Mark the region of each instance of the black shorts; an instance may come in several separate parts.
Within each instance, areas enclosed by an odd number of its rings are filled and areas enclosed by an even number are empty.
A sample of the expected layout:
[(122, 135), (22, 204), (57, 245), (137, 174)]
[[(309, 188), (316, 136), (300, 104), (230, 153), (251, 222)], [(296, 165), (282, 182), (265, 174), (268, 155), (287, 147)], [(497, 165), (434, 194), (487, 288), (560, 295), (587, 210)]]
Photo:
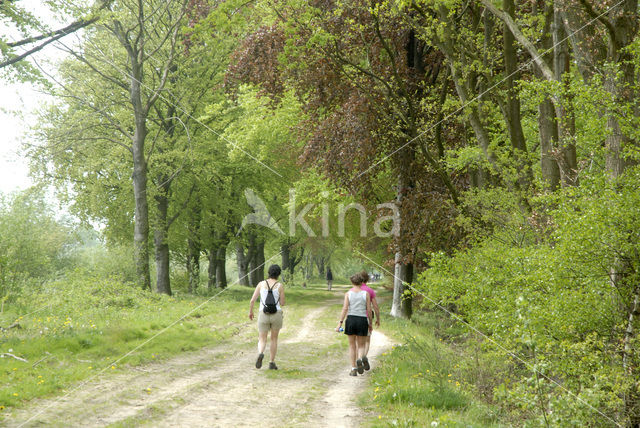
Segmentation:
[(344, 332), (347, 335), (368, 336), (368, 322), (367, 317), (349, 315), (346, 320)]

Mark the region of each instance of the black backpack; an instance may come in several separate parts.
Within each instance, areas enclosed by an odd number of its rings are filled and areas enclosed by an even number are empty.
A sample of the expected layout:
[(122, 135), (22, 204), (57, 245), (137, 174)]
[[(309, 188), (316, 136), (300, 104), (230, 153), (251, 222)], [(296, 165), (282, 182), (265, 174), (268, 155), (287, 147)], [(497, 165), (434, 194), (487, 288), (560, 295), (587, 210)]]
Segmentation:
[[(273, 289), (278, 283), (279, 282), (274, 283), (273, 287), (269, 287), (268, 283), (265, 279), (266, 284), (267, 282), (268, 290), (266, 298), (264, 302), (264, 307), (263, 311), (268, 314), (272, 314), (277, 312), (277, 303), (275, 300), (273, 293)], [(279, 302), (279, 297), (278, 300)]]

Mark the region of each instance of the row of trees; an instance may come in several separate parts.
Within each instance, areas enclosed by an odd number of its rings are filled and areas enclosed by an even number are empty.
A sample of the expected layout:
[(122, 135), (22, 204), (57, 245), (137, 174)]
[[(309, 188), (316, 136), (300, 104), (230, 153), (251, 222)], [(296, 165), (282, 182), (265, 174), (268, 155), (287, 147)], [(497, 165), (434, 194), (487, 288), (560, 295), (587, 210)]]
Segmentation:
[[(277, 1), (269, 3), (275, 17), (249, 36), (234, 57), (232, 77), (258, 85), (275, 101), (293, 87), (307, 116), (301, 127), (305, 144), (301, 159), (357, 200), (366, 201), (371, 209), (381, 202), (394, 200), (400, 208), (401, 230), (388, 247), (395, 256), (394, 315), (411, 315), (411, 300), (405, 294), (407, 285), (435, 302), (447, 301), (491, 334), (499, 334), (509, 348), (545, 365), (544, 380), (536, 363), (533, 378), (522, 375), (522, 383), (505, 386), (506, 395), (528, 402), (522, 393), (533, 382), (550, 381), (552, 386), (538, 388), (532, 399), (539, 404), (542, 423), (563, 422), (576, 407), (565, 403), (579, 399), (588, 404), (575, 419), (579, 425), (599, 420), (635, 426), (640, 419), (639, 385), (621, 378), (638, 379), (637, 337), (639, 298), (635, 211), (627, 208), (636, 197), (638, 152), (638, 1), (539, 0), (523, 3), (512, 1), (330, 1), (304, 3)], [(506, 261), (505, 252), (519, 254), (513, 262), (527, 272), (539, 272), (536, 259), (545, 254), (561, 279), (551, 277), (542, 285), (526, 273), (499, 274)], [(593, 295), (603, 299), (604, 320), (593, 314), (580, 321), (568, 319), (564, 302)], [(574, 371), (565, 369), (577, 348), (590, 356), (600, 355), (608, 362), (601, 368), (581, 366)], [(548, 302), (553, 310), (528, 310), (508, 304), (515, 298)], [(428, 269), (419, 283), (412, 285), (414, 273), (437, 266), (432, 275)], [(573, 333), (560, 334), (548, 326), (563, 325)], [(487, 246), (497, 253), (482, 261)], [(525, 291), (506, 285), (501, 280), (519, 284)], [(616, 380), (601, 386), (603, 377)], [(355, 241), (363, 247), (375, 241)]]
[[(466, 238), (454, 218), (466, 209), (460, 194), (470, 187), (504, 186), (518, 196), (521, 210), (531, 212), (530, 196), (540, 190), (578, 184), (581, 154), (592, 164), (603, 161), (612, 178), (619, 176), (629, 162), (623, 154), (632, 141), (635, 116), (633, 46), (637, 29), (634, 2), (597, 5), (581, 0), (561, 2), (537, 1), (526, 7), (505, 0), (500, 9), (491, 2), (319, 2), (306, 5), (282, 1), (249, 6), (231, 1), (211, 6), (205, 2), (176, 0), (166, 3), (137, 1), (125, 4), (100, 3), (92, 10), (74, 10), (72, 27), (25, 38), (19, 45), (46, 40), (65, 50), (71, 56), (50, 79), (57, 84), (56, 94), (65, 102), (46, 111), (38, 134), (45, 143), (30, 150), (41, 179), (55, 183), (81, 216), (105, 221), (110, 236), (125, 239), (132, 225), (140, 285), (150, 287), (148, 243), (154, 241), (159, 292), (169, 292), (169, 245), (181, 251), (190, 270), (197, 271), (196, 255), (205, 250), (213, 267), (238, 231), (247, 207), (238, 205), (247, 187), (262, 193), (281, 219), (298, 160), (333, 180), (327, 188), (365, 202), (373, 210), (379, 202), (395, 201), (401, 208), (401, 231), (391, 244), (396, 274), (394, 314), (410, 315), (410, 299), (399, 299), (415, 268), (423, 270), (429, 251), (454, 249)], [(244, 231), (237, 250), (240, 271), (245, 271), (266, 238), (258, 232)], [(575, 125), (605, 114), (607, 119), (601, 135), (606, 150), (602, 150)], [(22, 28), (37, 27), (33, 17), (19, 15), (5, 3), (2, 11)], [(523, 109), (521, 97), (535, 94), (537, 127)], [(4, 44), (5, 62), (17, 62), (15, 42)], [(74, 43), (55, 38), (85, 27)], [(589, 105), (606, 95), (607, 104), (576, 111), (575, 105)], [(172, 227), (178, 240), (173, 243), (168, 233)], [(281, 247), (287, 258), (291, 241)], [(256, 95), (269, 95), (270, 101), (256, 99)]]
[[(155, 250), (158, 292), (170, 293), (170, 263), (178, 259), (189, 269), (191, 290), (196, 289), (201, 255), (208, 255), (209, 286), (226, 287), (225, 259), (228, 247), (234, 248), (241, 278), (254, 271), (250, 283), (259, 279), (266, 252), (279, 253), (288, 272), (345, 248), (357, 248), (394, 267), (393, 315), (409, 317), (412, 311), (412, 289), (437, 302), (445, 301), (528, 358), (543, 358), (550, 377), (597, 408), (603, 399), (606, 420), (631, 425), (640, 421), (638, 384), (624, 381), (591, 385), (592, 396), (580, 389), (602, 373), (587, 364), (575, 372), (566, 369), (569, 359), (554, 354), (553, 349), (603, 356), (614, 376), (638, 379), (637, 329), (640, 295), (634, 213), (598, 212), (594, 200), (606, 205), (600, 195), (622, 198), (614, 206), (622, 210), (633, 206), (638, 156), (638, 7), (637, 0), (538, 0), (522, 3), (511, 0), (399, 0), (389, 2), (354, 0), (227, 2), (129, 0), (97, 4), (94, 12), (73, 9), (74, 22), (91, 22), (74, 41), (51, 40), (71, 55), (55, 74), (43, 68), (61, 102), (45, 110), (36, 132), (41, 142), (29, 149), (37, 177), (54, 185), (76, 215), (104, 223), (111, 241), (134, 240), (138, 284), (150, 289), (149, 247)], [(389, 213), (377, 207), (393, 202), (399, 227), (394, 238), (360, 236), (358, 218), (351, 216), (345, 239), (336, 229), (337, 205), (356, 202), (366, 207), (369, 227)], [(249, 212), (247, 188), (257, 195), (280, 227), (306, 203), (314, 204), (305, 214), (313, 235), (298, 228), (293, 236), (242, 222)], [(606, 317), (588, 316), (560, 335), (548, 326), (568, 322), (563, 299), (600, 296)], [(541, 283), (517, 275), (515, 266), (538, 273), (532, 261), (546, 254), (564, 277)], [(505, 281), (533, 291), (522, 299), (546, 299), (554, 310), (509, 311), (518, 288), (503, 285)], [(548, 425), (554, 396), (567, 400), (562, 389), (537, 388), (542, 418)], [(505, 396), (518, 396), (518, 387), (541, 379), (536, 376), (505, 386)], [(511, 273), (500, 276), (502, 255), (514, 253)], [(582, 245), (575, 224), (599, 232), (585, 235), (591, 246)], [(15, 45), (4, 43), (2, 53), (13, 59)], [(586, 412), (577, 423), (593, 423), (593, 412)], [(544, 352), (528, 337), (544, 338)], [(386, 221), (383, 228), (388, 233), (394, 222)], [(492, 304), (484, 303), (489, 289)]]
[[(100, 5), (91, 19), (78, 17), (84, 30), (73, 37), (49, 41), (68, 55), (54, 73), (36, 63), (34, 72), (48, 81), (58, 102), (43, 110), (35, 134), (39, 143), (27, 146), (34, 174), (40, 181), (54, 185), (62, 202), (80, 219), (104, 224), (107, 239), (115, 243), (133, 239), (138, 285), (151, 289), (150, 248), (155, 252), (156, 291), (171, 294), (170, 267), (172, 260), (182, 263), (189, 272), (189, 291), (198, 288), (201, 254), (208, 257), (209, 288), (227, 286), (225, 263), (229, 247), (235, 250), (240, 284), (248, 285), (264, 277), (265, 247), (271, 237), (271, 248), (282, 253), (282, 263), (290, 278), (305, 255), (323, 263), (327, 252), (305, 253), (300, 237), (277, 236), (265, 228), (242, 224), (243, 217), (250, 212), (248, 190), (265, 202), (275, 219), (287, 221), (288, 189), (294, 181), (300, 144), (291, 130), (301, 118), (300, 104), (291, 93), (275, 105), (260, 97), (253, 86), (230, 84), (226, 79), (230, 57), (241, 37), (261, 19), (241, 2), (228, 2), (218, 5), (178, 0), (169, 2), (137, 1), (115, 5), (108, 2)], [(63, 33), (55, 31), (26, 39), (30, 41)], [(8, 52), (7, 65), (21, 56)], [(74, 11), (78, 16), (88, 11)], [(15, 19), (17, 27), (25, 27)]]

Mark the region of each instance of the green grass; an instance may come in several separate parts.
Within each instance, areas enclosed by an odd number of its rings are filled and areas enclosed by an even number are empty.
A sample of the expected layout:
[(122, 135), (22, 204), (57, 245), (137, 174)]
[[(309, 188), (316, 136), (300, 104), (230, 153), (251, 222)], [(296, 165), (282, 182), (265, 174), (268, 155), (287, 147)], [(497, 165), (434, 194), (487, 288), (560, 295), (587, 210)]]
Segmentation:
[[(402, 427), (502, 427), (500, 412), (479, 399), (475, 386), (471, 384), (468, 367), (473, 364), (472, 357), (466, 354), (456, 342), (462, 333), (454, 325), (444, 323), (439, 313), (416, 313), (412, 321), (389, 318), (390, 292), (381, 292), (382, 331), (399, 344), (380, 356), (372, 371), (370, 387), (359, 399), (359, 404), (372, 414), (364, 426), (375, 427), (397, 426)], [(451, 341), (443, 340), (442, 334), (448, 336)]]
[[(25, 294), (10, 305), (6, 304), (0, 318), (0, 326), (8, 326), (17, 321), (22, 328), (0, 333), (0, 353), (10, 353), (28, 361), (24, 362), (8, 357), (0, 359), (0, 416), (11, 407), (19, 407), (36, 398), (56, 395), (77, 383), (95, 376), (116, 373), (129, 367), (162, 360), (184, 352), (194, 351), (230, 340), (240, 333), (243, 341), (257, 339), (254, 322), (248, 320), (248, 306), (253, 289), (236, 285), (230, 287), (209, 303), (204, 304), (211, 296), (195, 296), (178, 293), (178, 297), (170, 297), (140, 290), (116, 278), (105, 278), (76, 271), (33, 292)], [(295, 334), (295, 327), (309, 311), (333, 299), (340, 299), (344, 290), (328, 292), (324, 283), (318, 280), (305, 288), (298, 286), (287, 288), (286, 323), (285, 336)], [(337, 304), (334, 309), (325, 312), (316, 320), (322, 328), (333, 328), (341, 307)], [(284, 369), (277, 375), (295, 379), (308, 379), (313, 373), (298, 369)], [(347, 346), (338, 341), (328, 352), (341, 352)]]
[[(41, 290), (25, 296), (14, 305), (4, 307), (5, 312), (0, 315), (0, 325), (5, 326), (17, 321), (22, 328), (9, 330), (0, 336), (0, 353), (10, 353), (28, 361), (24, 362), (10, 357), (0, 358), (0, 410), (22, 405), (31, 399), (55, 394), (77, 382), (105, 372), (117, 372), (126, 367), (164, 359), (179, 353), (193, 351), (227, 340), (249, 323), (246, 314), (252, 290), (237, 286), (226, 291), (213, 301), (193, 311), (207, 300), (206, 296), (192, 296), (170, 297), (142, 291), (115, 279), (91, 278), (79, 271), (45, 286)], [(20, 314), (42, 309), (30, 315)], [(135, 349), (132, 354), (120, 358)]]
[(276, 378), (299, 379), (306, 379), (311, 378), (316, 374), (311, 371), (298, 368), (281, 368), (278, 370), (269, 370), (265, 371), (265, 375), (269, 378)]

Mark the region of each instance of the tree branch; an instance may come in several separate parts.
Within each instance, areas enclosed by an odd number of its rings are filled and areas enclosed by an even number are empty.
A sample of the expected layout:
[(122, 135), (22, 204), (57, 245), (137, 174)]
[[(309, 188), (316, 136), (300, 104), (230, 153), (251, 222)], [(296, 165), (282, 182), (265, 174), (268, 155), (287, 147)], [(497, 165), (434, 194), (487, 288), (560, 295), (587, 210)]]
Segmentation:
[(494, 15), (505, 23), (513, 35), (518, 41), (528, 52), (544, 76), (549, 81), (555, 81), (554, 74), (551, 69), (546, 63), (533, 44), (524, 36), (515, 22), (508, 14), (494, 6), (491, 0), (480, 0), (483, 5)]
[(196, 187), (196, 184), (194, 183), (191, 188), (187, 197), (180, 208), (167, 222), (167, 228), (169, 228), (173, 222), (177, 219), (188, 204)]
[(614, 26), (604, 15), (603, 13), (597, 13), (591, 4), (590, 4), (585, 0), (578, 0), (590, 17), (598, 21), (604, 25), (606, 29), (609, 34), (615, 51), (618, 52), (620, 44), (618, 42)]
[(28, 44), (30, 44), (41, 40), (60, 35), (66, 35), (70, 34), (95, 22), (100, 18), (95, 17), (87, 20), (85, 19), (81, 19), (72, 23), (65, 27), (58, 30), (36, 36), (26, 38), (19, 41), (7, 43), (8, 48), (13, 48)]

